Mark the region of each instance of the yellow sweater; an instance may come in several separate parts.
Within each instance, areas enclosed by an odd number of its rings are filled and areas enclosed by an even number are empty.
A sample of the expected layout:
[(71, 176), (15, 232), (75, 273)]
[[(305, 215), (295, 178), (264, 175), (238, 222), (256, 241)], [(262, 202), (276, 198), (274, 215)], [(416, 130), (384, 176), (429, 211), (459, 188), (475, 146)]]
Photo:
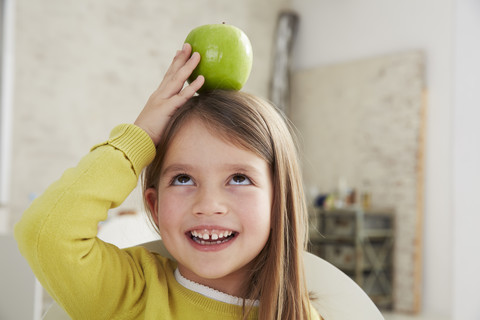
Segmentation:
[[(140, 247), (120, 249), (97, 238), (97, 227), (99, 222), (105, 220), (109, 209), (121, 204), (136, 186), (140, 172), (155, 156), (155, 148), (147, 134), (135, 125), (120, 125), (113, 130), (107, 143), (95, 146), (80, 162), (77, 167), (68, 170), (39, 197), (32, 204), (15, 227), (15, 235), (21, 252), (27, 260), (40, 282), (58, 303), (75, 319), (241, 319), (242, 307), (213, 300), (183, 287), (175, 280), (174, 273), (176, 263)], [(249, 318), (256, 320), (258, 311), (255, 307)]]

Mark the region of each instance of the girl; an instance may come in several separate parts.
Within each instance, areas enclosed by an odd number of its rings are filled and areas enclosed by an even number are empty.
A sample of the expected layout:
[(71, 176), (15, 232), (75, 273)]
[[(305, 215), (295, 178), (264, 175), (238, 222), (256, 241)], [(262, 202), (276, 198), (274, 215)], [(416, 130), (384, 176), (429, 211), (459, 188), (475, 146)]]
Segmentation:
[[(319, 319), (310, 304), (303, 274), (302, 253), (306, 243), (306, 212), (295, 146), (285, 121), (272, 106), (246, 93), (214, 91), (193, 97), (204, 81), (202, 75), (185, 88), (185, 82), (200, 60), (198, 53), (191, 54), (191, 48), (188, 44), (178, 52), (158, 89), (152, 95), (133, 125), (120, 125), (113, 130), (108, 141), (95, 147), (75, 168), (69, 170), (31, 205), (15, 228), (15, 234), (21, 251), (27, 259), (38, 278), (56, 301), (75, 319)], [(96, 238), (98, 222), (106, 219), (108, 210), (120, 204), (134, 188), (143, 169), (150, 162), (144, 173), (144, 197), (150, 216), (175, 262), (138, 247), (121, 250)]]

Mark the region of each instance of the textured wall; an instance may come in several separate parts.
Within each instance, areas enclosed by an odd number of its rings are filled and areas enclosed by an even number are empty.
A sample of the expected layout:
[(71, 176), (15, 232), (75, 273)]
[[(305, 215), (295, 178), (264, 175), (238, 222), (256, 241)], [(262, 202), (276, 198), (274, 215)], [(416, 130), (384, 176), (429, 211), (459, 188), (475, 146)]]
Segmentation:
[(421, 280), (421, 236), (420, 211), (423, 207), (422, 198), (423, 185), (422, 168), (422, 114), (424, 99), (424, 58), (421, 52), (408, 52), (301, 71), (294, 73), (291, 114), (292, 120), (302, 135), (304, 155), (304, 169), (306, 186), (326, 193), (335, 191), (341, 179), (360, 193), (366, 191), (372, 194), (372, 206), (376, 208), (394, 208), (396, 215), (396, 230), (394, 264), (394, 289), (395, 309), (405, 311), (418, 311)]
[[(17, 221), (33, 195), (40, 193), (68, 167), (73, 165), (96, 143), (106, 139), (111, 128), (120, 123), (133, 122), (150, 94), (159, 83), (174, 54), (181, 46), (188, 32), (195, 27), (202, 24), (227, 22), (243, 29), (251, 39), (254, 52), (254, 62), (252, 74), (244, 90), (263, 96), (267, 95), (271, 64), (271, 51), (278, 10), (288, 1), (280, 0), (257, 1), (253, 0), (237, 1), (211, 0), (177, 1), (139, 0), (114, 0), (94, 1), (53, 0), (39, 1), (16, 0), (16, 36), (13, 155), (12, 198), (12, 224)], [(132, 205), (141, 205), (135, 200)]]

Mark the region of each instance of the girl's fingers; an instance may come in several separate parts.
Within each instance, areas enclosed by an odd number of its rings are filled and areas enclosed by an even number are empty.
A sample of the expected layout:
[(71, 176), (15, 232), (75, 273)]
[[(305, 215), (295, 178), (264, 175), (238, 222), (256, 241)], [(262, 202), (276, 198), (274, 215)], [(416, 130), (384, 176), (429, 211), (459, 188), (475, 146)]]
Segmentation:
[(179, 107), (183, 105), (187, 100), (194, 96), (195, 93), (201, 88), (205, 81), (204, 77), (200, 75), (192, 82), (187, 86), (178, 94), (171, 98), (172, 100), (173, 105), (175, 106), (175, 110)]
[(182, 90), (179, 94), (181, 96), (187, 99), (191, 98), (197, 91), (201, 88), (205, 81), (205, 78), (201, 75), (200, 75), (192, 82)]
[(186, 43), (185, 43), (182, 48), (181, 50), (177, 51), (177, 52), (173, 60), (164, 77), (166, 78), (176, 73), (176, 71), (184, 65), (186, 61), (188, 61), (191, 55), (191, 48), (190, 44)]
[(200, 61), (200, 56), (198, 52), (196, 52), (179, 67), (179, 65), (175, 66), (171, 71), (173, 72), (168, 75), (166, 75), (159, 88), (162, 92), (163, 97), (167, 98), (179, 93), (182, 89), (185, 82), (192, 73)]
[(201, 59), (200, 55), (198, 52), (194, 52), (191, 56), (181, 68), (177, 71), (176, 75), (180, 80), (184, 79), (185, 82), (191, 74), (198, 65)]
[(183, 84), (188, 78), (196, 67), (200, 61), (200, 55), (198, 52), (194, 52), (188, 60), (172, 74), (167, 78), (168, 77), (165, 77), (165, 81), (166, 79), (168, 84), (170, 82), (174, 82), (176, 83), (181, 82), (183, 86)]

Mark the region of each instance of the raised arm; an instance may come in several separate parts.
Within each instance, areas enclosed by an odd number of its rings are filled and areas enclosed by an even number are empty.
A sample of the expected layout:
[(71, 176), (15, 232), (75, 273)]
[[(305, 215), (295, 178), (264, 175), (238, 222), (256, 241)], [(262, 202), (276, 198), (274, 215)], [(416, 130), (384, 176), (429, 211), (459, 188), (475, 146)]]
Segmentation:
[(153, 93), (134, 125), (120, 125), (113, 130), (109, 140), (93, 148), (89, 154), (84, 157), (76, 167), (68, 170), (39, 197), (31, 205), (15, 228), (15, 234), (20, 250), (30, 264), (37, 277), (50, 294), (74, 317), (88, 319), (97, 318), (108, 319), (115, 312), (127, 312), (133, 315), (139, 313), (142, 306), (141, 298), (145, 283), (142, 269), (139, 264), (140, 258), (106, 243), (97, 238), (98, 222), (106, 219), (109, 209), (119, 205), (136, 186), (140, 172), (155, 156), (155, 147), (170, 117), (178, 107), (188, 100), (203, 83), (202, 77), (183, 88), (184, 83), (199, 61), (198, 54), (190, 55), (191, 49), (188, 45), (178, 52), (158, 89)]

